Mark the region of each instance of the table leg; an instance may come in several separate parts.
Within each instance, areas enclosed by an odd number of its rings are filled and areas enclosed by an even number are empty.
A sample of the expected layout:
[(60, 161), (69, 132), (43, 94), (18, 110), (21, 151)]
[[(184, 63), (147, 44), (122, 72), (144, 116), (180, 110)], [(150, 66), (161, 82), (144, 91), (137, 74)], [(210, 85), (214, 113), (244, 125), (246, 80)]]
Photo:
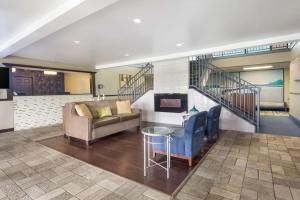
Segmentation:
[(169, 175), (170, 163), (170, 144), (169, 135), (167, 138), (167, 179), (169, 179)]
[(148, 165), (146, 166), (150, 167), (151, 164), (150, 159), (150, 144), (151, 140), (150, 142), (151, 138), (152, 137), (146, 136), (148, 137), (147, 142), (147, 163)]
[(147, 160), (148, 162), (147, 153), (147, 143), (146, 139), (147, 141), (147, 137), (148, 136), (144, 135), (144, 176), (148, 175), (147, 174), (147, 167), (146, 169), (147, 165)]

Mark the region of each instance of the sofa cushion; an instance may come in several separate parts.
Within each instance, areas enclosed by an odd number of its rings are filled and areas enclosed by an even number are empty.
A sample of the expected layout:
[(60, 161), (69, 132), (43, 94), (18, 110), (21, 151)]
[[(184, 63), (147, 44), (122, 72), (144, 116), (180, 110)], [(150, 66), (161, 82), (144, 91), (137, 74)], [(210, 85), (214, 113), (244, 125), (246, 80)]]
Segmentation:
[(99, 118), (107, 117), (108, 116), (112, 116), (111, 108), (109, 107), (100, 107), (96, 108), (96, 110), (98, 114)]
[(128, 114), (122, 114), (114, 115), (114, 116), (120, 117), (120, 121), (125, 121), (138, 118), (140, 117), (140, 113), (132, 113)]
[(107, 116), (109, 117), (100, 118), (102, 119), (97, 119), (93, 120), (93, 128), (97, 128), (108, 125), (118, 123), (120, 122), (120, 118), (116, 116)]
[(86, 106), (88, 105), (82, 104), (77, 104), (76, 106), (75, 104), (75, 109), (78, 115), (82, 117), (84, 117), (93, 118), (93, 117), (88, 107)]
[(132, 113), (131, 107), (130, 105), (130, 101), (128, 100), (124, 101), (116, 101), (117, 113), (118, 114), (127, 114)]

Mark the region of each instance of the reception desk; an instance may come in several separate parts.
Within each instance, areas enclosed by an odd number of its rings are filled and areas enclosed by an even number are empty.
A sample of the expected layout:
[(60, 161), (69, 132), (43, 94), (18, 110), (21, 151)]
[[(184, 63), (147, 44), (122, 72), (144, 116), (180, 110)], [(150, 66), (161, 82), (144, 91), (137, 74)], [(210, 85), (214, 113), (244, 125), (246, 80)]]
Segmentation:
[(14, 114), (14, 129), (19, 130), (32, 128), (44, 126), (53, 125), (62, 123), (62, 107), (68, 102), (85, 101), (89, 101), (93, 100), (93, 95), (89, 94), (85, 95), (59, 95), (37, 96), (13, 96), (13, 110), (12, 114)]
[(0, 132), (3, 132), (12, 131), (14, 127), (14, 114), (13, 105), (14, 105), (12, 100), (0, 100)]

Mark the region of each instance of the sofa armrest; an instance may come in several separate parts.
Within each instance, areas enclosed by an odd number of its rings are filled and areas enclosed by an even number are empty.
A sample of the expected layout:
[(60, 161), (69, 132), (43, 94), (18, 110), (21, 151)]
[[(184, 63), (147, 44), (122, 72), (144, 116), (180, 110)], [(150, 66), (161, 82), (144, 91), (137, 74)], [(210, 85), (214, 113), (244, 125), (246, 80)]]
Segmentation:
[(91, 140), (92, 123), (93, 119), (92, 118), (84, 117), (79, 116), (73, 112), (72, 111), (72, 106), (68, 105), (64, 107), (64, 125), (65, 133), (68, 137), (69, 136), (87, 141)]

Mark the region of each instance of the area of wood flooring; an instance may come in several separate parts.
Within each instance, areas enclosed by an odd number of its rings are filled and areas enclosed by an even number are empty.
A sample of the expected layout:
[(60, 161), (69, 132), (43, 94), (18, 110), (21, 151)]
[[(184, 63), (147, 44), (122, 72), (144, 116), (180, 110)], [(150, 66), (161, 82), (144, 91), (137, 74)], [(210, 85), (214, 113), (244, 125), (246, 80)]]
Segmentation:
[[(84, 143), (72, 140), (70, 144), (64, 136), (60, 136), (40, 141), (40, 143), (63, 153), (81, 160), (103, 169), (140, 183), (144, 184), (150, 187), (161, 191), (168, 194), (173, 194), (175, 190), (176, 190), (202, 158), (204, 154), (197, 156), (195, 159), (193, 167), (189, 168), (187, 161), (174, 158), (171, 159), (171, 164), (170, 179), (166, 179), (166, 173), (164, 170), (157, 166), (148, 170), (148, 176), (144, 178), (143, 171), (143, 135), (133, 128), (132, 130), (124, 131), (101, 139), (91, 145), (89, 149), (85, 148)], [(205, 153), (212, 145), (212, 143), (205, 145)], [(156, 160), (164, 160), (165, 156), (157, 156)], [(154, 124), (145, 124), (142, 126), (148, 126)]]

